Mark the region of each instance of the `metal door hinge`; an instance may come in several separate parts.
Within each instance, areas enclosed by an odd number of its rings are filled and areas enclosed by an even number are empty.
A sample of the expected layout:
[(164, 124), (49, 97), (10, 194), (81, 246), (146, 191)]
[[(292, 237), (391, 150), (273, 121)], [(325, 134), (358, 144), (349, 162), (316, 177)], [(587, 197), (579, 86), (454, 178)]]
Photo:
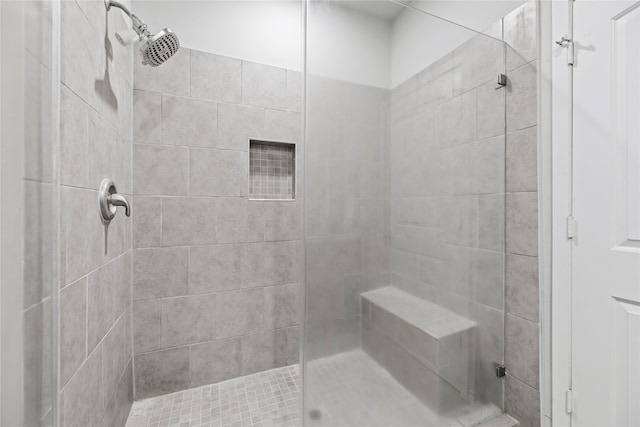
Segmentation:
[(572, 390), (570, 389), (566, 391), (565, 398), (565, 405), (566, 413), (568, 414), (572, 414), (573, 412), (573, 397)]
[(576, 237), (577, 229), (577, 224), (575, 220), (571, 214), (567, 218), (566, 231), (567, 235), (567, 239), (572, 239)]
[(575, 61), (575, 44), (573, 40), (567, 37), (561, 37), (563, 38), (559, 41), (554, 42), (560, 46), (567, 49), (567, 63), (569, 66), (573, 66)]

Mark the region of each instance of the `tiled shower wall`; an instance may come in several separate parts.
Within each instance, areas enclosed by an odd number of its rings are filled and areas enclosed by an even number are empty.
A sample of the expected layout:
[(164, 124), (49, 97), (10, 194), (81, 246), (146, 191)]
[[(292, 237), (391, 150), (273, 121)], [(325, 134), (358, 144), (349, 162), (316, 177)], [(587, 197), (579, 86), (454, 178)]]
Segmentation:
[[(390, 260), (391, 284), (448, 308), (477, 322), (479, 326), (476, 368), (476, 399), (502, 407), (503, 395), (505, 409), (526, 427), (539, 425), (538, 340), (539, 322), (538, 309), (536, 129), (536, 11), (534, 2), (529, 2), (487, 30), (498, 41), (480, 34), (391, 91), (390, 186)], [(505, 51), (500, 39), (506, 42), (506, 69), (508, 84), (506, 88), (496, 88), (496, 75), (505, 70)], [(503, 384), (495, 376), (495, 365), (504, 359), (508, 374)]]
[(507, 97), (506, 177), (506, 258), (505, 293), (505, 363), (507, 370), (505, 389), (505, 410), (519, 420), (522, 427), (536, 427), (540, 425), (539, 347), (540, 323), (538, 260), (537, 103), (537, 20), (536, 3), (531, 1), (504, 18), (504, 39), (507, 45), (507, 74), (509, 78)]
[(103, 178), (113, 178), (119, 191), (131, 200), (132, 191), (131, 166), (132, 141), (131, 137), (132, 115), (132, 49), (122, 47), (115, 39), (114, 32), (127, 28), (124, 16), (116, 11), (108, 14), (102, 0), (61, 1), (61, 49), (60, 150), (60, 338), (59, 349), (61, 426), (124, 425), (133, 400), (131, 295), (131, 218), (126, 218), (121, 208), (108, 228), (103, 227), (99, 216), (97, 191)]
[(148, 397), (216, 382), (297, 362), (299, 343), (299, 300), (301, 273), (300, 253), (301, 195), (299, 178), (296, 201), (249, 200), (249, 139), (297, 143), (296, 154), (301, 156), (301, 78), (298, 72), (182, 48), (175, 57), (161, 67), (152, 68), (134, 64), (134, 133), (133, 166), (134, 206), (133, 305), (136, 399)]
[[(320, 77), (309, 70), (308, 89), (307, 158), (306, 215), (305, 220), (307, 317), (306, 358), (310, 360), (359, 347), (360, 337), (360, 294), (383, 285), (386, 263), (384, 226), (385, 220), (385, 166), (384, 147), (387, 125), (385, 106), (389, 91), (383, 89)], [(309, 373), (307, 380), (311, 391), (324, 380)]]

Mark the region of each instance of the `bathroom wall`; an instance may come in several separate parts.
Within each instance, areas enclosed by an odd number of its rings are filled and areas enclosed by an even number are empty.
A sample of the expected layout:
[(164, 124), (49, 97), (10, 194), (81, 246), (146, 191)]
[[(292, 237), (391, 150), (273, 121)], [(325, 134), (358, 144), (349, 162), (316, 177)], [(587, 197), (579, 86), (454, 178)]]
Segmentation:
[[(301, 128), (301, 75), (297, 72), (181, 47), (175, 57), (161, 67), (152, 68), (134, 64), (134, 127), (133, 172), (134, 200), (133, 263), (134, 335), (136, 399), (208, 384), (297, 362), (299, 347), (299, 307), (301, 272), (302, 159)], [(249, 138), (296, 143), (297, 188), (295, 201), (262, 201), (249, 199)]]
[[(411, 7), (427, 13), (420, 13), (407, 9), (400, 13), (394, 20), (392, 24), (391, 49), (391, 88), (395, 87), (437, 60), (453, 49), (474, 36), (476, 32), (482, 32), (498, 20), (526, 2), (526, 0), (458, 0), (454, 1), (430, 0), (412, 0)], [(452, 21), (458, 25), (451, 25)]]
[(131, 252), (132, 242), (132, 221), (121, 208), (109, 226), (104, 228), (99, 215), (97, 190), (103, 178), (113, 178), (119, 192), (132, 200), (131, 162), (132, 146), (132, 48), (122, 48), (114, 38), (114, 31), (126, 28), (125, 16), (115, 8), (108, 15), (102, 0), (61, 1), (60, 116), (60, 280), (59, 303), (60, 338), (59, 350), (60, 386), (60, 417), (62, 426), (124, 425), (133, 401)]
[(537, 236), (536, 119), (536, 5), (530, 1), (485, 31), (507, 43), (506, 65), (508, 86), (496, 89), (495, 76), (505, 68), (504, 50), (501, 43), (482, 35), (475, 37), (391, 91), (391, 133), (389, 159), (391, 163), (390, 214), (390, 284), (438, 304), (478, 322), (478, 343), (475, 374), (477, 400), (502, 406), (502, 382), (495, 377), (495, 363), (506, 362), (508, 375), (504, 382), (504, 408), (525, 426), (539, 425)]
[(133, 8), (139, 16), (143, 16), (150, 27), (159, 29), (168, 26), (179, 35), (182, 45), (194, 49), (297, 71), (301, 70), (302, 39), (303, 35), (301, 0), (245, 0), (241, 1), (229, 0), (204, 1), (196, 0), (167, 1), (163, 0), (133, 0)]
[(0, 425), (15, 426), (53, 425), (55, 397), (54, 341), (53, 292), (55, 284), (54, 250), (56, 243), (54, 220), (56, 210), (54, 160), (52, 146), (57, 125), (51, 120), (55, 115), (56, 98), (54, 76), (55, 62), (53, 56), (53, 7), (49, 2), (24, 1), (20, 2), (0, 2), (0, 142), (0, 192), (2, 199), (0, 206), (0, 275), (0, 339), (2, 352), (0, 370)]

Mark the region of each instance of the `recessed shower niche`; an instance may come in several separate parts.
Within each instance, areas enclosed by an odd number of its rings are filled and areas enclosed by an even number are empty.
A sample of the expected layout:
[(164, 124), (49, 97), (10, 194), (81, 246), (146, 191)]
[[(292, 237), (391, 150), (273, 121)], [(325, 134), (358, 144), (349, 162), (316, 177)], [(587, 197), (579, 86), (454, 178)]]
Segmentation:
[(271, 141), (250, 140), (249, 159), (250, 163), (249, 174), (249, 199), (260, 200), (295, 200), (295, 144)]

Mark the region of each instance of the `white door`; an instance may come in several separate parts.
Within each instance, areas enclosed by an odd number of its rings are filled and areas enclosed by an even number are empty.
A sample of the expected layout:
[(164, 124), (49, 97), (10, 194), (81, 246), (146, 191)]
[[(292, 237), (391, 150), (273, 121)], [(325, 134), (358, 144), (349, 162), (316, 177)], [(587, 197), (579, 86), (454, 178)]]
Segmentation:
[(574, 207), (573, 214), (577, 224), (577, 238), (573, 240), (572, 317), (572, 386), (574, 398), (573, 426), (640, 426), (640, 2), (576, 0), (574, 4), (574, 40), (576, 44), (576, 59), (574, 71)]

